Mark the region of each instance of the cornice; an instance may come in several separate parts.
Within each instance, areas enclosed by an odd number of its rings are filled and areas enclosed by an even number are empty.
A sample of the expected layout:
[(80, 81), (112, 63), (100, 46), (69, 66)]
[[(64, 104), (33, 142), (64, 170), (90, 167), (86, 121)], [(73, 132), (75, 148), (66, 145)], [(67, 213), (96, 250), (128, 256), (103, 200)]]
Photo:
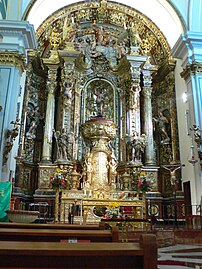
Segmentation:
[(176, 64), (176, 60), (171, 57), (169, 59), (165, 60), (159, 68), (157, 73), (156, 73), (154, 77), (154, 81), (157, 82), (164, 81), (166, 76), (167, 76), (172, 72), (174, 71)]
[(182, 59), (182, 67), (185, 68), (186, 68), (187, 63), (198, 62), (202, 62), (202, 33), (188, 31), (186, 34), (182, 34), (174, 46), (171, 51), (171, 55), (175, 58), (180, 59)]
[[(29, 22), (25, 21), (15, 21), (3, 20), (1, 21), (0, 22), (0, 33), (3, 37), (3, 38), (7, 40), (6, 42), (8, 43), (8, 40), (6, 39), (9, 39), (9, 43), (13, 44), (12, 43), (13, 41), (13, 37), (14, 35), (17, 39), (14, 40), (14, 43), (18, 42), (16, 41), (20, 42), (20, 45), (24, 47), (26, 49), (33, 49), (37, 48), (37, 43), (34, 28)], [(12, 36), (12, 39), (8, 38)]]

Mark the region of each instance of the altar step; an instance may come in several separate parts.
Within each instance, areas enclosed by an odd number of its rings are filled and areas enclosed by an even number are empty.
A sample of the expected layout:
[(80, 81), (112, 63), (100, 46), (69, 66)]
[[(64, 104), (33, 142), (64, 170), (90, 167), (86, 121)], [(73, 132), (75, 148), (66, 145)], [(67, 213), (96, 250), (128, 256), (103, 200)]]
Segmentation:
[[(162, 230), (144, 231), (138, 230), (140, 231), (129, 231), (128, 234), (128, 242), (138, 242), (139, 238), (140, 238), (140, 234), (145, 233), (151, 233), (156, 234), (157, 238), (157, 243), (158, 247), (165, 247), (174, 245), (179, 244), (188, 244), (186, 245), (193, 244), (202, 244), (202, 230)], [(122, 238), (126, 238), (120, 233), (120, 240), (121, 242)]]

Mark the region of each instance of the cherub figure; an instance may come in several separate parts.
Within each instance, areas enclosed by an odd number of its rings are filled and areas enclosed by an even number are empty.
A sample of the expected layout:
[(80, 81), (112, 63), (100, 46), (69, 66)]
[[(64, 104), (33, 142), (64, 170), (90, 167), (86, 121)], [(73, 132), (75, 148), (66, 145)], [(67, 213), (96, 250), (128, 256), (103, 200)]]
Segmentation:
[(71, 100), (72, 96), (72, 83), (70, 82), (65, 82), (64, 85), (64, 96), (68, 99), (66, 100)]

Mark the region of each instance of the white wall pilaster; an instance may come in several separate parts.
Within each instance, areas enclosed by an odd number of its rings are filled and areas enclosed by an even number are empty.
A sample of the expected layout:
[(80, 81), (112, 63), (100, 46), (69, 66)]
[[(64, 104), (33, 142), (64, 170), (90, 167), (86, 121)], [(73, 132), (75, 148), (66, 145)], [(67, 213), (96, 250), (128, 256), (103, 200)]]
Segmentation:
[[(194, 124), (199, 127), (200, 130), (202, 130), (202, 33), (198, 32), (187, 32), (187, 34), (181, 35), (171, 52), (172, 56), (178, 59), (178, 65), (175, 71), (177, 79), (176, 82), (176, 91), (178, 102), (178, 115), (181, 115), (181, 121), (184, 121), (184, 125), (180, 120), (178, 116), (178, 120), (181, 125), (179, 128), (184, 126), (185, 132), (179, 132), (180, 136), (180, 150), (182, 163), (185, 164), (182, 175), (184, 181), (190, 180), (192, 200), (192, 204), (201, 204), (202, 180), (202, 174), (200, 165), (200, 161), (198, 157), (197, 146), (194, 140), (194, 134), (190, 130)], [(193, 142), (195, 158), (199, 160), (198, 161), (195, 166), (189, 163), (191, 156), (191, 146)], [(179, 102), (179, 92), (186, 92), (188, 97), (187, 103), (183, 105), (182, 102), (183, 101)], [(184, 89), (178, 89), (179, 85), (184, 85)], [(178, 82), (184, 78), (184, 82)], [(186, 112), (188, 112), (188, 116), (186, 119)], [(185, 151), (188, 156), (184, 156)], [(179, 72), (182, 78), (179, 77)], [(182, 117), (184, 113), (184, 120)], [(185, 128), (186, 123), (187, 127)]]

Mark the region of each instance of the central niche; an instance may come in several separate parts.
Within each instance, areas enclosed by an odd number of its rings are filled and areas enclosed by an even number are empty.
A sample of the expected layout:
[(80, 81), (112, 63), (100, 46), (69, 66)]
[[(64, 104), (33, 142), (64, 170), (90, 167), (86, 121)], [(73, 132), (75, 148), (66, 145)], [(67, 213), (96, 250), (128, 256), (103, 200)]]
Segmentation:
[(84, 121), (91, 119), (92, 117), (99, 116), (106, 118), (113, 121), (115, 120), (115, 97), (114, 90), (111, 84), (105, 80), (103, 79), (96, 79), (92, 81), (86, 86), (84, 102), (85, 110), (85, 119)]

